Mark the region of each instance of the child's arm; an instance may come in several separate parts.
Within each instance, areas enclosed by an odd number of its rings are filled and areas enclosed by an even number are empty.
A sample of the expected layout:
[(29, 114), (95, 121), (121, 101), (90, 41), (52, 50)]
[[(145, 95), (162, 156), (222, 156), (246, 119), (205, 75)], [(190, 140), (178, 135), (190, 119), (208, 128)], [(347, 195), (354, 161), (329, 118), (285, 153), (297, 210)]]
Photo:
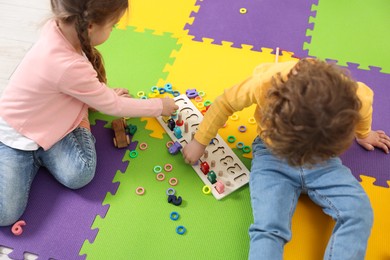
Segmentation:
[(387, 153), (389, 153), (390, 143), (390, 139), (383, 130), (378, 130), (375, 131), (371, 129), (372, 117), (372, 113), (373, 93), (371, 89), (363, 83), (358, 82), (358, 88), (357, 93), (362, 103), (362, 107), (360, 112), (362, 119), (358, 124), (356, 128), (356, 137), (357, 143), (363, 147), (368, 150), (374, 150), (375, 147), (381, 148), (383, 150)]
[(231, 116), (234, 112), (242, 110), (244, 108), (256, 103), (256, 89), (260, 89), (257, 86), (257, 79), (251, 77), (242, 83), (224, 91), (223, 94), (216, 98), (204, 116), (202, 121), (199, 126), (193, 140), (186, 145), (183, 149), (183, 155), (186, 163), (193, 164), (197, 162), (204, 152), (211, 139), (217, 135), (218, 131), (226, 122), (229, 116)]
[(387, 153), (389, 153), (390, 143), (390, 138), (385, 132), (381, 130), (376, 130), (378, 131), (371, 131), (366, 138), (356, 138), (357, 142), (363, 147), (368, 150), (374, 150), (376, 146), (377, 147), (381, 149)]

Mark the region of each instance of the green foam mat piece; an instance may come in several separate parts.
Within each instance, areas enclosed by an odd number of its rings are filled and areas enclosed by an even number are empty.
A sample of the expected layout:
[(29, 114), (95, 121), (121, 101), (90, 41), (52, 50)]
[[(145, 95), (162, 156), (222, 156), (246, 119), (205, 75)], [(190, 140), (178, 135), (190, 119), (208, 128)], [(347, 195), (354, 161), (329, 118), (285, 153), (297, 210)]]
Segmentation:
[(309, 49), (309, 55), (323, 59), (337, 60), (339, 65), (346, 66), (348, 62), (353, 63), (360, 64), (359, 68), (368, 70), (370, 66), (378, 67), (382, 68), (382, 72), (390, 73), (390, 53), (388, 50), (390, 39), (389, 27), (390, 28), (390, 0), (357, 0), (352, 2), (347, 0), (329, 1), (320, 0), (318, 6), (312, 6), (317, 11), (315, 18), (311, 17), (310, 22), (314, 22), (314, 30), (307, 30), (307, 35), (311, 36), (311, 43), (304, 43), (304, 49)]
[(149, 92), (152, 86), (156, 84), (160, 78), (166, 78), (167, 74), (164, 69), (167, 64), (173, 64), (174, 58), (170, 57), (173, 50), (177, 50), (181, 47), (177, 43), (177, 39), (172, 37), (171, 34), (167, 33), (160, 35), (155, 35), (150, 29), (143, 32), (136, 32), (133, 27), (127, 27), (127, 30), (115, 29), (113, 30), (110, 37), (105, 43), (98, 47), (104, 58), (105, 65), (107, 72), (108, 83), (111, 87), (122, 88), (127, 88), (134, 95), (139, 91)]
[[(184, 163), (181, 154), (170, 155), (166, 147), (166, 142), (170, 140), (166, 133), (161, 140), (149, 136), (149, 131), (144, 129), (146, 122), (135, 118), (130, 119), (130, 123), (137, 125), (138, 129), (133, 139), (139, 143), (146, 142), (149, 147), (145, 150), (141, 150), (137, 147), (138, 156), (134, 158), (129, 158), (129, 151), (125, 152), (130, 164), (124, 174), (118, 171), (113, 182), (121, 182), (115, 195), (107, 194), (103, 204), (110, 204), (110, 208), (104, 219), (97, 217), (91, 228), (99, 228), (98, 235), (92, 244), (85, 242), (81, 250), (81, 254), (86, 254), (88, 259), (218, 259), (246, 259), (248, 254), (249, 246), (248, 228), (253, 221), (251, 211), (249, 195), (249, 187), (245, 186), (222, 200), (218, 201), (211, 195), (202, 194), (203, 183), (190, 166)], [(183, 197), (183, 203), (179, 206), (175, 206), (167, 202), (166, 190), (171, 187), (176, 190), (176, 195)], [(168, 163), (173, 165), (173, 170), (169, 172), (162, 171), (166, 177), (164, 181), (156, 181), (156, 174), (153, 170), (156, 165), (163, 166)], [(178, 178), (178, 186), (171, 186), (167, 180), (172, 177)], [(182, 235), (176, 233), (176, 228), (181, 225), (186, 228), (186, 232)], [(137, 195), (135, 191), (140, 185), (146, 190), (144, 195)], [(179, 215), (179, 219), (175, 221), (170, 219), (170, 213), (176, 211)], [(108, 162), (111, 158), (102, 158)]]

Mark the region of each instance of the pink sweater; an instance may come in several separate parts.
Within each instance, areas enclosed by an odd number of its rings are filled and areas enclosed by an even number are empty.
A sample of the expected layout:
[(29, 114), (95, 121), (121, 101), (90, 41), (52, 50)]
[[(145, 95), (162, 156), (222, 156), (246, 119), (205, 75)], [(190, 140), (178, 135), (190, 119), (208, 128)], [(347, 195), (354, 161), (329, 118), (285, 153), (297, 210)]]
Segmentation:
[(149, 99), (145, 100), (120, 97), (111, 89), (97, 79), (97, 74), (92, 65), (85, 57), (77, 53), (73, 47), (62, 34), (55, 21), (51, 20), (45, 25), (40, 38), (24, 58), (11, 78), (0, 99), (0, 116), (18, 132), (34, 141), (46, 150), (76, 128), (81, 121), (85, 110), (87, 106), (95, 108), (103, 113), (115, 116), (140, 117), (140, 116), (151, 117), (159, 116), (162, 111), (162, 103), (160, 99)]

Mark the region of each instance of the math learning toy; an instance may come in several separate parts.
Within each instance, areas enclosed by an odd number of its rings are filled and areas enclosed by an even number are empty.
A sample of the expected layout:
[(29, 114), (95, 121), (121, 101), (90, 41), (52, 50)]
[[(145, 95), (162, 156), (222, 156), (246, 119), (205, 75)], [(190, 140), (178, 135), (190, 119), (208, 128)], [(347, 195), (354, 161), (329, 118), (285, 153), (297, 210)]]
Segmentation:
[[(200, 159), (198, 163), (192, 166), (197, 174), (206, 185), (210, 186), (212, 193), (217, 200), (221, 199), (248, 183), (249, 179), (249, 171), (236, 155), (221, 137), (217, 135), (206, 148), (204, 155)], [(172, 127), (172, 119), (165, 120), (162, 116), (156, 118), (175, 144), (183, 147), (191, 141), (203, 117), (202, 113), (197, 109), (187, 95), (180, 95), (174, 98), (176, 103), (179, 107), (178, 113), (179, 121), (182, 120), (181, 125)], [(177, 133), (179, 128), (181, 132), (180, 136)], [(179, 152), (180, 149), (176, 149), (175, 152)]]

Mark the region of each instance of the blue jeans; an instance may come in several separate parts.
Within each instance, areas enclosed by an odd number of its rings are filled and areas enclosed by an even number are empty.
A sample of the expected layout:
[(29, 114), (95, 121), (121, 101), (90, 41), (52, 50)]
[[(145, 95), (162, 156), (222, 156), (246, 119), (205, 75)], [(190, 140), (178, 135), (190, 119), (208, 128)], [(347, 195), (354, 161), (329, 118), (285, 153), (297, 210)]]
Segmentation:
[(82, 128), (77, 128), (45, 152), (41, 147), (35, 151), (24, 151), (11, 148), (0, 142), (0, 226), (6, 226), (11, 225), (17, 221), (22, 215), (26, 208), (31, 185), (39, 167), (43, 166), (63, 185), (71, 189), (77, 189), (82, 187), (89, 183), (93, 178), (96, 170), (96, 160), (95, 139), (89, 130)]
[(311, 200), (321, 207), (324, 213), (332, 217), (336, 222), (325, 252), (324, 259), (341, 260), (357, 260), (364, 259), (368, 240), (373, 222), (373, 213), (368, 196), (348, 168), (343, 165), (338, 157), (332, 158), (321, 164), (316, 165), (311, 168), (301, 167), (291, 167), (284, 161), (274, 156), (260, 138), (256, 138), (253, 144), (253, 156), (250, 180), (250, 188), (252, 208), (255, 222), (249, 228), (250, 242), (249, 259), (270, 259), (275, 260), (283, 258), (284, 245), (291, 239), (291, 220), (301, 193), (307, 193)]

